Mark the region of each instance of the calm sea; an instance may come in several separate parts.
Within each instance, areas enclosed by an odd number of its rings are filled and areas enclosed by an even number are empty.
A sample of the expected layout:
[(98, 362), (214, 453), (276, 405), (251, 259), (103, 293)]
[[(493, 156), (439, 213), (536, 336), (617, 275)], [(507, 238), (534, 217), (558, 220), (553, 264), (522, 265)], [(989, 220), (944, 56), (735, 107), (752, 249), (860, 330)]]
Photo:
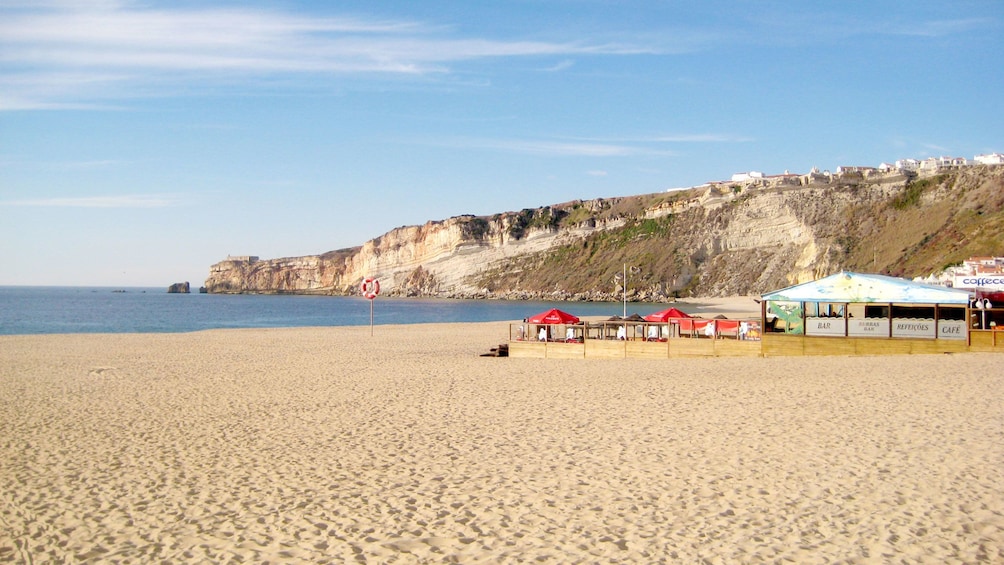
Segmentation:
[[(169, 294), (162, 288), (38, 287), (0, 287), (0, 334), (107, 333), (145, 332), (159, 333), (224, 328), (243, 328), (368, 325), (370, 321), (370, 302), (361, 297), (187, 294)], [(588, 303), (388, 298), (380, 297), (374, 301), (374, 324), (406, 324), (452, 322), (475, 322), (519, 320), (553, 307), (581, 316), (609, 316), (622, 314), (622, 303)], [(665, 305), (628, 303), (628, 313), (637, 312), (643, 315), (662, 309)]]

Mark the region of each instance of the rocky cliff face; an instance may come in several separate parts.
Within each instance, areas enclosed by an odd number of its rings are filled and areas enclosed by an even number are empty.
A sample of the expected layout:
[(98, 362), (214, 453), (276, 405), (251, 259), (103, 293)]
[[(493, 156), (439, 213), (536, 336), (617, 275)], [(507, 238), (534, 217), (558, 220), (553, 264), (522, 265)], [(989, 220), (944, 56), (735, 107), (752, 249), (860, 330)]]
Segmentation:
[[(212, 266), (205, 287), (212, 293), (278, 293), (357, 294), (363, 277), (379, 278), (383, 295), (619, 300), (623, 289), (616, 277), (626, 263), (637, 268), (628, 282), (632, 299), (662, 300), (676, 295), (719, 295), (763, 292), (824, 276), (842, 268), (911, 276), (929, 275), (933, 263), (959, 261), (969, 255), (1000, 253), (1000, 247), (972, 249), (964, 240), (1001, 221), (1004, 168), (976, 167), (923, 179), (899, 175), (851, 176), (795, 184), (717, 184), (680, 192), (574, 202), (487, 217), (461, 216), (391, 231), (358, 247), (312, 256), (262, 260), (256, 257), (231, 257)], [(926, 252), (931, 260), (913, 261)], [(995, 245), (984, 237), (982, 245)]]
[(588, 227), (576, 226), (564, 229), (554, 226), (549, 220), (532, 225), (536, 218), (546, 217), (550, 209), (496, 215), (491, 218), (461, 216), (442, 221), (430, 221), (424, 225), (397, 228), (356, 248), (329, 252), (322, 255), (264, 260), (254, 257), (230, 257), (212, 266), (205, 285), (210, 293), (287, 293), (356, 294), (363, 278), (374, 277), (380, 280), (382, 294), (402, 296), (462, 296), (474, 291), (467, 280), (487, 264), (504, 258), (543, 251), (618, 222), (590, 222)]

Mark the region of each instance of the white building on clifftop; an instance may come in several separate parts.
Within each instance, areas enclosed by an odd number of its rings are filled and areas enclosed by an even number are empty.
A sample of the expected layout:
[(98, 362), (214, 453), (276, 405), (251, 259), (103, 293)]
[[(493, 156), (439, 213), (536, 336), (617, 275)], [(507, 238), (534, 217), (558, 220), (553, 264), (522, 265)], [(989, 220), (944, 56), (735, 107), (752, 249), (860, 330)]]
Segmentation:
[(745, 182), (753, 180), (759, 180), (764, 178), (764, 173), (757, 171), (750, 171), (748, 172), (736, 173), (731, 176), (731, 182)]
[(997, 153), (986, 154), (976, 155), (973, 161), (978, 164), (987, 165), (999, 165), (1004, 164), (1004, 155)]

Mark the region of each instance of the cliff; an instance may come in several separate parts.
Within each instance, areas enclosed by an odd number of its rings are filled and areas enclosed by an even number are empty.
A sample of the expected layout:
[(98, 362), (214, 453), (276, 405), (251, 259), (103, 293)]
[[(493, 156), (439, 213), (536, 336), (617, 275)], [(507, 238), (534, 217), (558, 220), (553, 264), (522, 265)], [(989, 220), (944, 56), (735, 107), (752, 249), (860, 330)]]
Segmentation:
[(928, 275), (969, 256), (1001, 253), (1004, 222), (1004, 167), (977, 166), (921, 177), (899, 173), (786, 178), (771, 182), (719, 183), (682, 191), (566, 203), (485, 217), (463, 216), (393, 230), (359, 247), (309, 256), (262, 260), (256, 257), (230, 257), (212, 266), (205, 286), (210, 293), (300, 293), (358, 295), (360, 280), (369, 275), (380, 279), (382, 295), (581, 300), (620, 300), (622, 288), (619, 275), (625, 264), (635, 267), (627, 276), (628, 295), (634, 300), (663, 300), (678, 296), (713, 296), (760, 293), (818, 278), (843, 269), (911, 277)]

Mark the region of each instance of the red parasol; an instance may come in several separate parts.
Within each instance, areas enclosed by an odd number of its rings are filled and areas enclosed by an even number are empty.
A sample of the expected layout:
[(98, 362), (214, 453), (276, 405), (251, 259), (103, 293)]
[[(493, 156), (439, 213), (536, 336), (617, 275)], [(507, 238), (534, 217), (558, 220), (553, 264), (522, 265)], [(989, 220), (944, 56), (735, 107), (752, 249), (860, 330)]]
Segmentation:
[(643, 318), (647, 321), (665, 323), (672, 319), (688, 318), (692, 318), (692, 316), (679, 310), (674, 307), (669, 308), (669, 309), (647, 315)]
[(535, 324), (578, 324), (580, 320), (575, 316), (557, 309), (551, 309), (528, 318), (528, 323)]

